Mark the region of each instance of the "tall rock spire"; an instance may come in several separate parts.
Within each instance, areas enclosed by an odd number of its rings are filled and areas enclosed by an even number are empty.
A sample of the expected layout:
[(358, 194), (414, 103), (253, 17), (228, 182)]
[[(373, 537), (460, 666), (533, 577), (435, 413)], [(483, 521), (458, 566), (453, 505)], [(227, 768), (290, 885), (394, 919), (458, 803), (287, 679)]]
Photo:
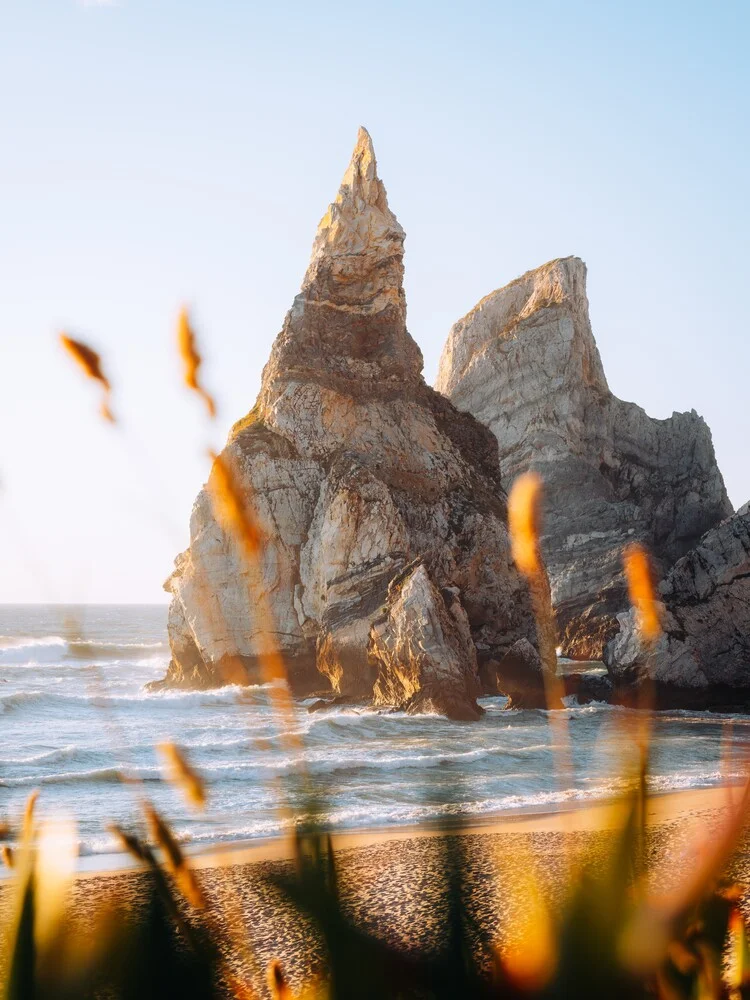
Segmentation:
[(336, 197), (319, 224), (302, 287), (286, 320), (264, 375), (264, 389), (302, 367), (357, 379), (361, 384), (384, 379), (421, 379), (422, 353), (406, 330), (406, 303), (403, 285), (404, 231), (389, 207), (385, 188), (379, 177), (371, 136), (360, 127), (355, 148)]
[(308, 269), (302, 286), (305, 298), (324, 299), (340, 307), (348, 305), (362, 312), (375, 313), (392, 304), (405, 313), (405, 302), (403, 290), (403, 257), (404, 231), (389, 207), (385, 188), (377, 173), (377, 164), (371, 137), (364, 127), (360, 127), (354, 150), (337, 195), (319, 224)]
[(257, 558), (247, 561), (216, 513), (211, 489), (203, 491), (192, 511), (190, 549), (179, 558), (167, 585), (173, 596), (169, 632), (173, 658), (167, 683), (199, 686), (236, 681), (243, 671), (251, 684), (263, 676), (261, 652), (278, 648), (287, 666), (290, 686), (298, 694), (320, 691), (327, 678), (333, 691), (416, 712), (439, 712), (459, 719), (477, 718), (480, 674), (496, 693), (495, 679), (526, 668), (533, 707), (544, 704), (543, 672), (535, 648), (537, 632), (526, 590), (511, 560), (507, 535), (505, 495), (500, 484), (496, 442), (491, 432), (423, 383), (421, 352), (406, 330), (403, 282), (403, 230), (389, 208), (368, 133), (362, 128), (337, 196), (319, 226), (308, 271), (271, 351), (256, 406), (234, 428), (221, 459), (235, 472), (236, 482), (264, 540)]

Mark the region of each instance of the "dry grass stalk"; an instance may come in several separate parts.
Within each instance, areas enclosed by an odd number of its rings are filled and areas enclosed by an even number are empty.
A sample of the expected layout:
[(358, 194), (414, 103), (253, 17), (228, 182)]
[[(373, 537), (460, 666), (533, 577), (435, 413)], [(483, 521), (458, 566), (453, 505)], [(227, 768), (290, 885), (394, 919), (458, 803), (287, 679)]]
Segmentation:
[(63, 348), (73, 359), (83, 371), (87, 377), (99, 383), (103, 390), (103, 397), (100, 409), (101, 416), (110, 423), (114, 423), (115, 419), (109, 406), (109, 400), (111, 392), (111, 385), (103, 371), (100, 357), (98, 353), (84, 343), (69, 336), (62, 332), (59, 339)]
[[(635, 610), (639, 633), (648, 659), (652, 656), (658, 640), (662, 634), (661, 619), (662, 605), (657, 601), (654, 583), (653, 568), (647, 551), (636, 542), (623, 549), (623, 563), (630, 601)], [(650, 738), (650, 730), (653, 720), (651, 712), (655, 708), (657, 692), (655, 686), (651, 681), (648, 670), (644, 670), (636, 705), (642, 710), (640, 743), (642, 755)]]
[[(209, 493), (217, 520), (239, 548), (248, 565), (256, 564), (260, 556), (263, 538), (260, 530), (231, 469), (223, 457), (209, 451), (213, 469), (209, 481)], [(183, 363), (183, 376), (185, 384), (203, 398), (211, 418), (216, 414), (215, 401), (200, 383), (198, 375), (202, 361), (187, 311), (183, 308), (178, 319), (178, 350)], [(294, 721), (294, 712), (287, 685), (282, 687), (274, 682), (287, 679), (286, 668), (282, 658), (275, 646), (263, 647), (258, 656), (264, 680), (273, 683), (271, 690), (272, 701), (290, 730)], [(173, 778), (182, 788), (188, 799), (200, 806), (205, 802), (205, 792), (199, 778), (185, 760), (176, 756), (175, 749), (166, 751), (170, 758)], [(229, 929), (239, 949), (245, 952), (253, 966), (256, 960), (248, 947), (242, 928), (242, 910), (239, 899), (229, 899), (232, 910), (228, 922)], [(244, 684), (247, 678), (246, 669), (238, 658), (232, 658), (221, 666), (224, 683)], [(262, 600), (256, 604), (259, 618), (269, 623), (273, 620), (268, 603)], [(299, 741), (290, 735), (289, 742), (298, 745)], [(280, 812), (285, 812), (280, 800)], [(239, 989), (241, 985), (238, 980), (235, 986)], [(237, 995), (246, 995), (241, 990)]]
[(0, 848), (0, 856), (5, 867), (12, 870), (14, 867), (15, 862), (13, 849), (9, 845), (5, 844)]
[[(246, 497), (229, 462), (221, 455), (211, 454), (213, 464), (208, 486), (215, 514), (221, 526), (234, 541), (249, 566), (257, 565), (262, 549), (264, 536), (252, 509), (251, 498)], [(257, 654), (264, 682), (271, 685), (271, 695), (276, 708), (280, 710), (286, 724), (291, 728), (295, 722), (293, 707), (287, 684), (279, 685), (278, 681), (288, 681), (286, 667), (282, 656), (274, 643), (262, 642)], [(258, 620), (266, 622), (267, 633), (273, 633), (273, 615), (269, 604), (264, 596), (254, 594)]]
[(34, 826), (34, 816), (39, 794), (38, 789), (34, 789), (27, 798), (22, 825), (21, 840), (23, 844), (30, 844), (33, 838)]
[(560, 708), (563, 691), (556, 670), (556, 632), (549, 580), (542, 556), (540, 542), (541, 506), (543, 486), (541, 478), (535, 473), (529, 472), (515, 479), (508, 501), (508, 522), (512, 557), (519, 571), (527, 580), (537, 627), (539, 654), (543, 662), (548, 708)]
[(736, 989), (746, 991), (750, 981), (750, 950), (744, 918), (740, 907), (735, 905), (732, 910), (729, 926), (730, 948), (730, 985)]
[(152, 805), (148, 804), (144, 808), (151, 835), (163, 852), (167, 869), (173, 877), (180, 890), (185, 897), (195, 908), (202, 909), (206, 904), (205, 898), (193, 872), (188, 863), (171, 830)]
[(507, 974), (521, 990), (534, 992), (544, 989), (553, 977), (558, 962), (557, 943), (555, 939), (555, 929), (536, 874), (537, 861), (529, 847), (521, 840), (517, 856), (512, 864), (503, 866), (501, 881), (511, 898), (525, 901), (517, 919), (510, 924), (507, 938), (497, 952)]
[[(634, 890), (643, 899), (633, 914), (623, 940), (622, 958), (638, 976), (655, 972), (667, 948), (673, 963), (687, 973), (694, 964), (696, 956), (675, 936), (681, 919), (711, 895), (712, 889), (736, 847), (747, 818), (750, 805), (750, 777), (744, 784), (739, 800), (726, 810), (726, 817), (719, 830), (704, 831), (696, 837), (683, 862), (687, 874), (674, 888), (666, 892), (648, 892), (647, 874), (643, 871)], [(743, 963), (741, 974), (747, 975), (747, 946), (743, 928), (743, 938), (741, 943), (737, 934), (729, 942), (737, 949), (742, 945), (744, 949), (738, 957)], [(711, 998), (723, 995), (709, 990), (704, 996)]]
[(209, 488), (215, 513), (224, 528), (234, 539), (248, 562), (255, 562), (261, 550), (263, 539), (261, 530), (229, 463), (224, 457), (213, 452), (208, 452), (212, 462), (211, 477), (209, 481)]
[(540, 509), (542, 490), (542, 479), (537, 473), (529, 472), (520, 476), (514, 481), (508, 500), (508, 518), (512, 557), (519, 571), (528, 579), (532, 579), (545, 572), (541, 556), (539, 543)]
[(34, 933), (37, 944), (43, 952), (54, 941), (64, 923), (70, 893), (75, 877), (75, 866), (78, 855), (78, 834), (76, 822), (70, 817), (58, 816), (54, 818), (45, 818), (40, 822), (36, 840), (34, 864), (34, 877), (39, 889), (35, 907)]
[(623, 560), (630, 600), (637, 613), (641, 635), (647, 645), (653, 645), (662, 633), (660, 606), (656, 598), (652, 569), (648, 554), (644, 548), (635, 542), (623, 551)]
[(209, 417), (213, 418), (216, 413), (216, 406), (213, 398), (199, 382), (199, 371), (203, 360), (197, 348), (195, 334), (190, 323), (188, 312), (184, 307), (179, 314), (177, 336), (179, 354), (182, 359), (184, 368), (183, 377), (185, 385), (200, 396), (205, 402)]
[(136, 860), (146, 865), (151, 866), (155, 865), (155, 859), (149, 847), (145, 845), (136, 837), (128, 833), (116, 824), (110, 824), (108, 827), (109, 831), (116, 837), (122, 848)]
[(268, 986), (273, 1000), (293, 1000), (293, 993), (288, 985), (280, 963), (274, 959), (269, 963), (267, 975)]
[(182, 750), (175, 744), (171, 742), (163, 742), (156, 747), (164, 760), (168, 780), (179, 788), (187, 802), (198, 809), (203, 810), (206, 804), (206, 789), (202, 779), (195, 769), (191, 766)]
[[(572, 785), (573, 769), (566, 715), (556, 710), (563, 708), (564, 686), (557, 670), (555, 618), (551, 598), (551, 589), (540, 546), (541, 507), (543, 484), (540, 476), (532, 471), (517, 478), (512, 487), (508, 501), (508, 517), (511, 551), (515, 564), (528, 583), (532, 607), (536, 622), (539, 653), (542, 663), (542, 671), (546, 704), (551, 713), (550, 723), (558, 749), (554, 756), (555, 766), (559, 787), (563, 791)], [(571, 844), (566, 840), (566, 855), (570, 866), (574, 863)]]

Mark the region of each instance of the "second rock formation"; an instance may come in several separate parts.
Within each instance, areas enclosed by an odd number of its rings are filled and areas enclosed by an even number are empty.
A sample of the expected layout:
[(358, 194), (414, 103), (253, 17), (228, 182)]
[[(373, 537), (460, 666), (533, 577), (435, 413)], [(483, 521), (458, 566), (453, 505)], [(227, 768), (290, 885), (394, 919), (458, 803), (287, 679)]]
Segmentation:
[(543, 550), (550, 577), (562, 653), (575, 659), (598, 659), (618, 627), (617, 615), (628, 606), (620, 559), (623, 546), (635, 540), (647, 545), (661, 574), (732, 511), (716, 461), (708, 425), (693, 411), (657, 421), (635, 404), (620, 400), (610, 392), (589, 321), (585, 264), (575, 256), (548, 263), (486, 297), (452, 328), (442, 355), (436, 387), (460, 409), (468, 411), (492, 429), (499, 443), (501, 470), (506, 487), (521, 473), (534, 469), (545, 481), (545, 498)]

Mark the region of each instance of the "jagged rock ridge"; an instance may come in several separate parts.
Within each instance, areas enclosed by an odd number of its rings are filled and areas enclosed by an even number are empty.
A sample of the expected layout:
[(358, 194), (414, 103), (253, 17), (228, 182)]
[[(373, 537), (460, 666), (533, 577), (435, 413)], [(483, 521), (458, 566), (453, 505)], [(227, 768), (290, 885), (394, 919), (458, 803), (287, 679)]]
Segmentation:
[[(537, 646), (527, 593), (510, 559), (506, 527), (506, 500), (500, 481), (496, 442), (491, 432), (423, 383), (421, 352), (408, 333), (403, 285), (403, 230), (389, 208), (368, 133), (362, 129), (338, 195), (319, 225), (307, 274), (267, 362), (256, 407), (233, 430), (223, 455), (235, 469), (267, 538), (260, 564), (246, 566), (214, 517), (206, 489), (197, 497), (191, 520), (191, 542), (166, 585), (173, 595), (169, 626), (172, 657), (167, 682), (178, 684), (216, 684), (227, 678), (258, 679), (258, 650), (275, 643), (285, 656), (293, 689), (301, 693), (317, 690), (326, 678), (337, 694), (371, 696), (379, 703), (470, 718), (477, 715), (478, 668), (489, 663), (497, 668), (512, 645), (522, 638)], [(258, 620), (259, 596), (271, 607), (273, 622)]]
[(624, 697), (648, 681), (659, 705), (695, 707), (748, 706), (750, 702), (750, 506), (746, 505), (740, 511), (706, 533), (697, 545), (676, 563), (660, 586), (664, 609), (663, 621), (664, 633), (651, 652), (642, 646), (635, 614), (632, 610), (620, 615), (620, 631), (605, 649), (605, 660), (613, 683)]
[(488, 296), (453, 326), (442, 354), (436, 387), (461, 409), (468, 411), (492, 429), (499, 443), (501, 472), (507, 487), (518, 474), (534, 468), (545, 480), (544, 553), (550, 576), (563, 653), (581, 659), (600, 658), (605, 644), (618, 630), (617, 616), (627, 605), (620, 555), (625, 543), (641, 540), (650, 550), (661, 573), (692, 547), (703, 533), (732, 512), (706, 423), (693, 411), (657, 421), (635, 404), (620, 400), (610, 392), (589, 321), (585, 264), (573, 256), (549, 262)]

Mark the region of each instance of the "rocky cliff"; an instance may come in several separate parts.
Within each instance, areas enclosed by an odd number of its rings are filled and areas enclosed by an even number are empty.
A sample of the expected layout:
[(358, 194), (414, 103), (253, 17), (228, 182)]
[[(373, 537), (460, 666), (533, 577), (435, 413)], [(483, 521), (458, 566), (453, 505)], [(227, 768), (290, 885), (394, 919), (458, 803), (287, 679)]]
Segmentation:
[[(502, 662), (511, 646), (524, 637), (537, 646), (527, 593), (510, 559), (506, 522), (506, 498), (500, 480), (496, 441), (490, 431), (423, 383), (421, 352), (407, 331), (403, 273), (404, 231), (389, 207), (368, 133), (362, 129), (338, 195), (319, 225), (307, 274), (273, 347), (254, 410), (235, 426), (222, 457), (233, 467), (266, 538), (260, 560), (247, 566), (215, 519), (207, 489), (198, 496), (191, 518), (191, 541), (166, 585), (173, 595), (169, 623), (172, 658), (167, 683), (196, 685), (258, 679), (258, 651), (272, 643), (282, 650), (295, 692), (312, 692), (327, 682), (337, 694), (372, 697), (378, 703), (469, 718), (477, 716), (478, 668), (491, 663), (502, 678)], [(262, 620), (256, 609), (268, 605), (271, 620)]]
[(664, 634), (650, 653), (641, 645), (635, 614), (631, 611), (620, 615), (620, 632), (605, 648), (605, 660), (616, 691), (622, 699), (645, 683), (651, 683), (658, 704), (666, 706), (707, 707), (750, 705), (750, 505), (706, 533), (695, 547), (677, 561), (660, 586), (664, 609), (663, 622)]
[(486, 297), (452, 328), (441, 358), (437, 387), (459, 408), (469, 412), (491, 428), (499, 443), (501, 471), (506, 487), (520, 473), (534, 469), (546, 483), (543, 550), (550, 577), (563, 654), (579, 659), (600, 658), (605, 644), (618, 630), (617, 616), (627, 605), (620, 557), (624, 544), (639, 540), (652, 552), (658, 569), (664, 571), (695, 544), (704, 532), (732, 512), (716, 461), (709, 428), (694, 411), (659, 420), (649, 417), (639, 406), (617, 399), (609, 389), (589, 321), (585, 264), (574, 257), (549, 262)]

